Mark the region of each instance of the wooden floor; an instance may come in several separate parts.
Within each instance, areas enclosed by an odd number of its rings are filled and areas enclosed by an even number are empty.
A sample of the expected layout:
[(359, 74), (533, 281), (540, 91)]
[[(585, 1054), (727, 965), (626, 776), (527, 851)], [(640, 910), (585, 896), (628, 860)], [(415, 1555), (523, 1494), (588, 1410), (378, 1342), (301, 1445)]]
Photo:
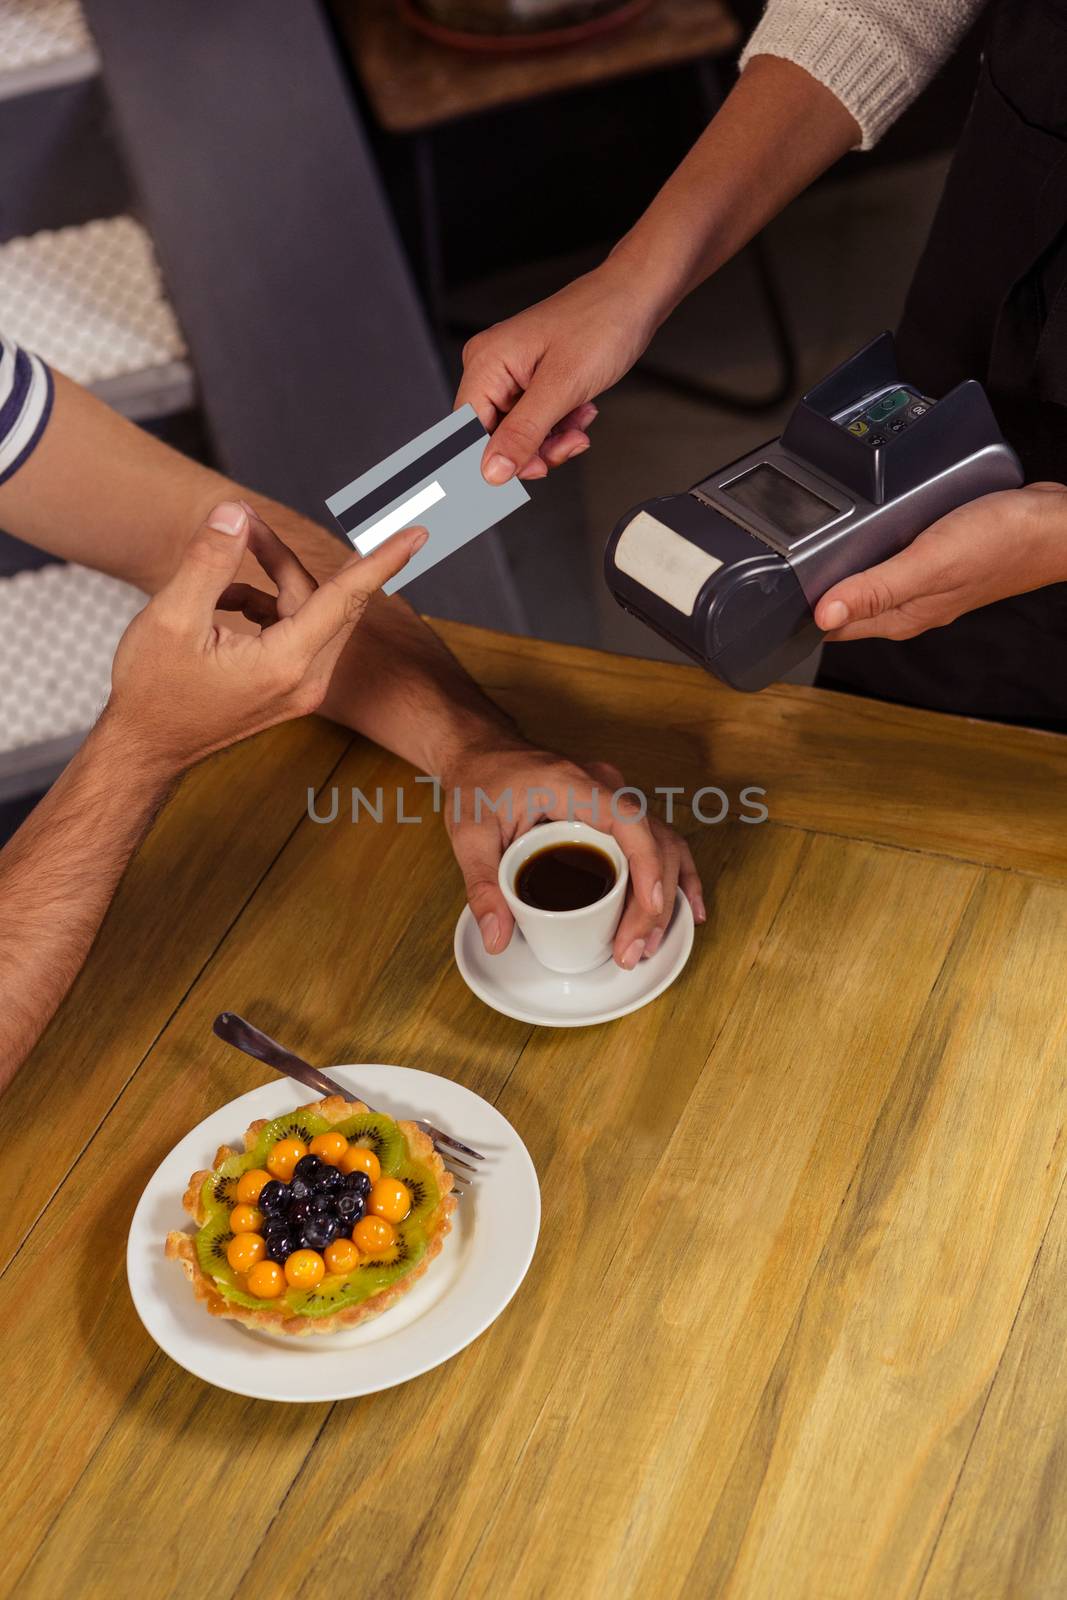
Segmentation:
[[(446, 635), (482, 680), (546, 742), (618, 760), (634, 784), (765, 786), (771, 821), (706, 827), (680, 814), (709, 888), (709, 918), (684, 977), (654, 1005), (608, 1028), (553, 1033), (500, 1018), (467, 993), (450, 958), (461, 893), (442, 829), (311, 824), (307, 787), (408, 783), (408, 810), (430, 797), (397, 762), (321, 722), (280, 729), (199, 769), (187, 781), (132, 866), (84, 976), (1, 1107), (0, 1332), (7, 1410), (2, 1594), (29, 1600), (94, 1597), (502, 1597), (794, 1600), (1049, 1600), (1067, 1594), (1067, 1143), (1067, 877), (1067, 740), (905, 711), (797, 688), (740, 698), (692, 671), (450, 629)], [(283, 1407), (232, 1397), (192, 1379), (152, 1346), (131, 1308), (122, 1261), (130, 1215), (148, 1176), (192, 1123), (267, 1076), (210, 1036), (210, 1019), (224, 1007), (245, 1013), (316, 1061), (391, 1060), (452, 1075), (496, 1103), (526, 1139), (543, 1184), (543, 1235), (526, 1284), (493, 1329), (447, 1366), (395, 1391), (333, 1406)]]

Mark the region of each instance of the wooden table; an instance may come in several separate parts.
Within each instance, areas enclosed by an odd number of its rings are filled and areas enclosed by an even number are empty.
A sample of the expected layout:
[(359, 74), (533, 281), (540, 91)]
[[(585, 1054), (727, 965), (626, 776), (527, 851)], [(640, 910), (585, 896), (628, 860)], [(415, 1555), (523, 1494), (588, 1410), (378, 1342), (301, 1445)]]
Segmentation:
[[(601, 1597), (754, 1597), (758, 1600), (1048, 1600), (1067, 1591), (1064, 1347), (1067, 1342), (1067, 1041), (1065, 1021), (1067, 741), (790, 688), (745, 699), (688, 670), (448, 628), (457, 652), (539, 739), (620, 759), (634, 784), (765, 786), (771, 821), (703, 827), (683, 816), (709, 891), (710, 918), (683, 978), (656, 1004), (614, 1025), (583, 1031), (536, 1031), (497, 1015), (468, 994), (450, 959), (461, 892), (440, 827), (317, 826), (306, 819), (307, 786), (408, 784), (408, 808), (430, 800), (400, 763), (321, 722), (279, 729), (193, 773), (130, 870), (88, 967), (46, 1038), (3, 1102), (2, 1325), (6, 1404), (4, 1592), (25, 1599), (180, 1596)], [(160, 1158), (196, 1120), (267, 1076), (210, 1036), (210, 1019), (225, 1006), (249, 1014), (315, 1060), (388, 1059), (452, 1075), (497, 1104), (526, 1139), (543, 1183), (544, 1231), (527, 1282), (494, 1327), (450, 1364), (396, 1391), (345, 1404), (292, 1408), (230, 1397), (184, 1374), (148, 1341), (128, 1299), (122, 1254), (133, 1205)]]

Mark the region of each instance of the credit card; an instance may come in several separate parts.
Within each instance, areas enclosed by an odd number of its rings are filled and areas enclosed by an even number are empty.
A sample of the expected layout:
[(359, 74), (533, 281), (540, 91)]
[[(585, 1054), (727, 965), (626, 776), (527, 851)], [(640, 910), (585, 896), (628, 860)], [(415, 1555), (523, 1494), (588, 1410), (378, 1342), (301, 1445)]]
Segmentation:
[(528, 501), (529, 495), (516, 477), (503, 485), (489, 485), (481, 475), (481, 462), (488, 434), (469, 403), (434, 425), (328, 498), (325, 504), (353, 546), (364, 556), (395, 532), (418, 523), (429, 530), (429, 540), (398, 575), (383, 586), (387, 594), (400, 589)]

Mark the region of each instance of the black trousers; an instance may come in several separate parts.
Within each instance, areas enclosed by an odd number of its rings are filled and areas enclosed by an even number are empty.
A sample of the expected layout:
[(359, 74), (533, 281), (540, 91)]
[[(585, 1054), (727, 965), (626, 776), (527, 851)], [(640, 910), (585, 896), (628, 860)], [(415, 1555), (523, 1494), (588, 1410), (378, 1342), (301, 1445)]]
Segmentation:
[[(998, 0), (976, 94), (897, 333), (901, 375), (937, 397), (968, 376), (983, 379), (1004, 432), (1021, 457), (1028, 480), (1067, 481), (1067, 0)], [(1067, 582), (982, 608), (908, 641), (868, 640), (826, 646), (819, 684), (944, 711), (1067, 730)]]

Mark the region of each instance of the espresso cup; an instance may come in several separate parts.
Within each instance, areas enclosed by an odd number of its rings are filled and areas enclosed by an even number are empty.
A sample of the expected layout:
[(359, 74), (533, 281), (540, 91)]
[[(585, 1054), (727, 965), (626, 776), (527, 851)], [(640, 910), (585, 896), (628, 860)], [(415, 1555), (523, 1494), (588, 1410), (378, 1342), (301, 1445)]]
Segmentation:
[[(610, 959), (613, 941), (622, 913), (628, 885), (628, 864), (624, 853), (614, 837), (579, 821), (552, 821), (540, 824), (515, 840), (504, 853), (499, 866), (499, 886), (520, 930), (536, 959), (549, 970), (565, 974), (577, 974), (592, 970)], [(532, 906), (519, 898), (515, 884), (524, 862), (547, 847), (563, 844), (578, 844), (596, 848), (613, 862), (617, 878), (607, 894), (587, 906), (572, 910), (554, 911)]]

